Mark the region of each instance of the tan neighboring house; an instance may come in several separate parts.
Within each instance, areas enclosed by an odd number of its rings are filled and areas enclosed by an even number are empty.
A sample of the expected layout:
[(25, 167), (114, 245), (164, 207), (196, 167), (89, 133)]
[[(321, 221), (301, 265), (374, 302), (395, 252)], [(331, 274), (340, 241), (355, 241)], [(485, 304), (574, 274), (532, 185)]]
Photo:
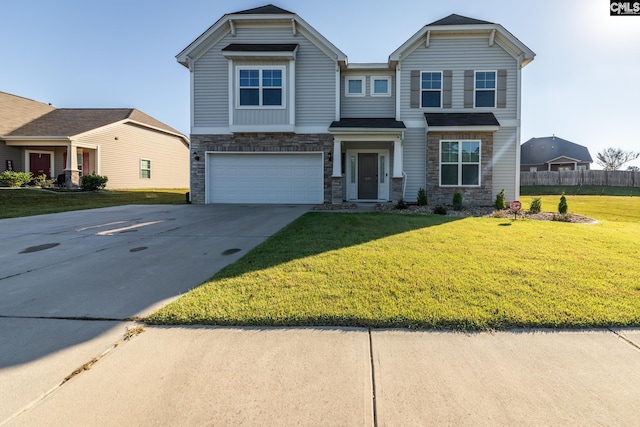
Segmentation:
[(32, 172), (35, 176), (45, 174), (54, 179), (64, 180), (65, 186), (71, 188), (79, 186), (80, 175), (94, 173), (109, 177), (107, 188), (116, 189), (139, 188), (186, 188), (189, 184), (189, 139), (180, 132), (136, 109), (128, 108), (104, 109), (59, 109), (46, 104), (6, 93), (0, 91), (0, 170), (10, 170)]

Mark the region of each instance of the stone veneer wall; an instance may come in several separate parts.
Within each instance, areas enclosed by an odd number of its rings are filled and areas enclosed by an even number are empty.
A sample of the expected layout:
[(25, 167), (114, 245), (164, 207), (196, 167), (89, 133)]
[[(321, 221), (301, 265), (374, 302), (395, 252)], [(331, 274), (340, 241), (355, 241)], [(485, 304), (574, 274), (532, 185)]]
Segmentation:
[(190, 175), (191, 187), (191, 202), (195, 204), (205, 204), (205, 163), (207, 151), (232, 152), (324, 152), (324, 203), (332, 203), (332, 165), (333, 137), (329, 134), (295, 134), (289, 133), (251, 134), (203, 135), (191, 135), (190, 151), (191, 169)]
[[(429, 205), (452, 205), (454, 192), (458, 190), (463, 196), (463, 206), (493, 206), (492, 185), (493, 132), (457, 132), (429, 132), (427, 136), (427, 196)], [(439, 187), (440, 159), (440, 140), (481, 140), (481, 187)]]

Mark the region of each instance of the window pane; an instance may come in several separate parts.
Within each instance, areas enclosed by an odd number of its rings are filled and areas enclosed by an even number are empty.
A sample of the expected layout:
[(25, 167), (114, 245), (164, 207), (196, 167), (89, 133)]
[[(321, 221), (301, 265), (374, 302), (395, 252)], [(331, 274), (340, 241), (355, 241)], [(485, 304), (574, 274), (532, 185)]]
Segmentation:
[(441, 185), (458, 185), (458, 165), (441, 165)]
[(476, 98), (475, 107), (495, 107), (495, 90), (482, 90), (480, 91), (476, 91)]
[(462, 185), (479, 185), (479, 165), (462, 165)]
[(422, 107), (435, 107), (439, 108), (441, 104), (440, 100), (441, 94), (439, 91), (422, 91)]
[(240, 87), (259, 87), (259, 70), (240, 70)]
[(480, 144), (476, 141), (470, 142), (462, 142), (462, 162), (479, 162), (480, 156)]
[(441, 155), (441, 161), (446, 163), (447, 162), (453, 162), (458, 163), (458, 142), (442, 142)]
[(441, 73), (422, 73), (422, 89), (441, 89)]
[(495, 72), (476, 72), (476, 89), (495, 89), (496, 79)]
[(380, 164), (379, 166), (380, 176), (380, 183), (383, 184), (385, 183), (385, 156), (380, 156), (379, 160)]
[(362, 82), (362, 80), (348, 80), (348, 93), (353, 94), (359, 94), (363, 93)]
[(259, 105), (259, 89), (240, 89), (240, 106), (250, 106), (255, 105), (255, 106)]
[(374, 80), (374, 93), (379, 94), (384, 94), (389, 93), (388, 86), (388, 80), (384, 79), (386, 80)]
[(282, 81), (281, 70), (263, 70), (263, 76), (262, 78), (263, 82), (263, 86), (268, 87), (282, 87)]
[(282, 105), (282, 89), (263, 89), (263, 105)]

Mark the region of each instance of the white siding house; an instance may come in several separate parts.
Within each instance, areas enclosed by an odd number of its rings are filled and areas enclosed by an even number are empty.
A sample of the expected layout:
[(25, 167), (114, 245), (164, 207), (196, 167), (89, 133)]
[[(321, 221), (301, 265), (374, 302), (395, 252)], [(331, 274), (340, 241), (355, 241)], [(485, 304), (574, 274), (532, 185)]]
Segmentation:
[[(294, 13), (269, 5), (225, 15), (177, 56), (177, 60), (191, 71), (192, 124), (191, 129), (191, 194), (193, 203), (341, 203), (345, 201), (416, 201), (419, 188), (425, 188), (431, 204), (450, 204), (454, 191), (461, 191), (466, 204), (489, 205), (503, 188), (509, 200), (519, 198), (520, 85), (522, 68), (534, 59), (535, 54), (499, 24), (453, 15), (426, 25), (389, 56), (387, 63), (349, 64), (346, 55)], [(290, 169), (290, 173), (275, 173), (279, 169)], [(291, 186), (290, 180), (298, 181), (300, 186)]]

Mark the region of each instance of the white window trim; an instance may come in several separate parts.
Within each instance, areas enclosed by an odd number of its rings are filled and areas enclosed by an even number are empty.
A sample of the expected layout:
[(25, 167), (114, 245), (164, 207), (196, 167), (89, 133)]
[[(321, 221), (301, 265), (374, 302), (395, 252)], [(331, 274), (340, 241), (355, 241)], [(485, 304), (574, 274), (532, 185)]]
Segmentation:
[[(364, 76), (345, 76), (345, 97), (364, 97), (366, 93), (366, 77)], [(353, 81), (351, 80), (356, 81), (358, 80), (362, 82), (362, 91), (359, 93), (350, 93), (349, 90), (349, 81)]]
[(536, 172), (538, 171), (537, 169), (539, 168), (535, 167), (530, 167), (529, 170), (529, 172)]
[[(439, 168), (438, 179), (440, 187), (451, 188), (457, 187), (472, 188), (476, 188), (481, 187), (482, 183), (482, 140), (465, 140), (445, 139), (439, 141), (439, 155), (438, 160)], [(479, 143), (479, 149), (480, 149), (478, 162), (462, 162), (462, 152), (461, 145), (465, 142), (475, 142)], [(456, 163), (450, 162), (442, 163), (442, 142), (456, 142), (460, 144), (458, 152), (458, 162)], [(463, 164), (473, 165), (478, 164), (478, 185), (462, 185), (462, 166)], [(458, 184), (451, 185), (447, 184), (447, 185), (442, 184), (442, 164), (450, 165), (448, 164), (456, 164), (458, 167)]]
[[(151, 160), (146, 158), (140, 158), (139, 161), (139, 165), (140, 169), (139, 178), (144, 180), (151, 179), (151, 170), (152, 172), (151, 166)], [(149, 177), (143, 177), (143, 173), (142, 175), (143, 170), (148, 170), (149, 172)], [(149, 168), (147, 169), (143, 168), (143, 162), (149, 162)]]
[[(432, 71), (426, 70), (420, 72), (420, 108), (442, 108), (443, 96), (443, 71)], [(441, 87), (439, 90), (429, 89), (422, 89), (422, 77), (424, 73), (435, 73), (440, 74)], [(440, 93), (440, 103), (438, 107), (426, 107), (422, 105), (422, 93), (426, 91), (431, 92), (436, 92), (436, 91)]]
[[(473, 100), (474, 104), (474, 108), (488, 109), (492, 109), (496, 108), (497, 104), (497, 85), (498, 87), (497, 78), (497, 70), (474, 70), (474, 82), (473, 80), (474, 91)], [(495, 76), (495, 88), (493, 88), (494, 94), (494, 101), (492, 107), (480, 107), (476, 106), (476, 93), (478, 90), (485, 91), (488, 89), (480, 89), (476, 88), (476, 77), (479, 72), (487, 73), (488, 72), (493, 72)]]
[[(286, 109), (286, 66), (282, 65), (265, 65), (261, 66), (249, 65), (235, 65), (235, 89), (236, 109), (258, 109), (262, 110), (273, 109)], [(282, 92), (282, 105), (262, 105), (263, 100), (262, 71), (265, 70), (282, 70), (282, 84), (281, 88)], [(260, 72), (258, 90), (259, 88), (259, 105), (240, 105), (240, 70), (259, 70)]]
[[(391, 88), (392, 80), (391, 76), (386, 75), (374, 76), (376, 75), (370, 77), (370, 97), (391, 97)], [(387, 80), (387, 92), (383, 93), (375, 93), (375, 80)]]

